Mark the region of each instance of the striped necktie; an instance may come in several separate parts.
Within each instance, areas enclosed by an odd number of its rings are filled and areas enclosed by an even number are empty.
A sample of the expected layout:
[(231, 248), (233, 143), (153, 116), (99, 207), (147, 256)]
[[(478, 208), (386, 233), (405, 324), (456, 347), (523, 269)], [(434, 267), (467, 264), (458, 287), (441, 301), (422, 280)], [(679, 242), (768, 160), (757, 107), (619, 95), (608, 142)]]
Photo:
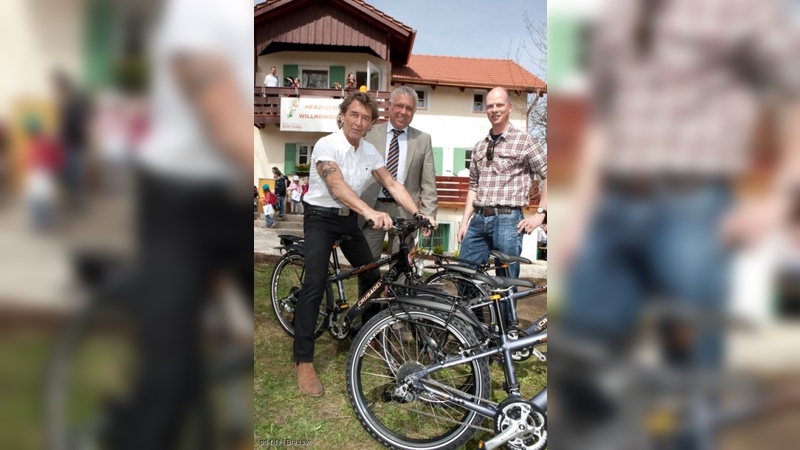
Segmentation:
[[(386, 166), (393, 179), (396, 181), (399, 162), (399, 149), (398, 136), (405, 131), (403, 130), (392, 129), (394, 136), (392, 137), (389, 148), (389, 153)], [(383, 188), (383, 193), (386, 198), (392, 198), (392, 197), (386, 188)]]

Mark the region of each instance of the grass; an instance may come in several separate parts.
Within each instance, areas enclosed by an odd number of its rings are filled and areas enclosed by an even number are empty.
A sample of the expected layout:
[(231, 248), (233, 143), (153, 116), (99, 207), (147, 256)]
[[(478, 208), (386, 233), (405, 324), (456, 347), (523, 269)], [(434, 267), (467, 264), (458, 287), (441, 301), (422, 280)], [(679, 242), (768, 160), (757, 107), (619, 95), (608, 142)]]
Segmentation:
[[(357, 448), (362, 450), (383, 448), (361, 426), (349, 404), (344, 378), (350, 340), (335, 341), (326, 333), (316, 340), (315, 367), (326, 389), (326, 394), (318, 398), (311, 398), (300, 393), (292, 367), (292, 339), (283, 331), (274, 315), (270, 301), (269, 285), (273, 262), (261, 261), (254, 264), (255, 312), (254, 325), (255, 370), (254, 389), (254, 440), (262, 448), (279, 448), (288, 439), (305, 442), (307, 448)], [(528, 398), (547, 384), (546, 364), (530, 359), (517, 365), (517, 376), (523, 387), (523, 396)], [(520, 318), (535, 319), (545, 312), (544, 296), (520, 301)], [(503, 377), (498, 365), (491, 364), (493, 400), (499, 401), (507, 397), (502, 389)], [(476, 448), (478, 440), (490, 436), (479, 431), (465, 447)], [(346, 289), (348, 298), (356, 298), (355, 280), (349, 280)], [(488, 420), (483, 426), (492, 428)]]

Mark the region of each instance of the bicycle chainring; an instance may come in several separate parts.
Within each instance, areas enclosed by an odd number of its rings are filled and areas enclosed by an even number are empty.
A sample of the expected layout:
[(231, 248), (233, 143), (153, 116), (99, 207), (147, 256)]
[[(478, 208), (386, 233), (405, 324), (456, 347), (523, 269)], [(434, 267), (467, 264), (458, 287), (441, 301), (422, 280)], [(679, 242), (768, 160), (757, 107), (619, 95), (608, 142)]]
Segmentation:
[(330, 312), (329, 318), (328, 331), (332, 338), (339, 340), (345, 340), (349, 335), (351, 328), (350, 322), (345, 315), (347, 311), (346, 310), (341, 312)]
[(541, 450), (547, 446), (546, 415), (533, 405), (518, 398), (510, 398), (500, 404), (495, 422), (495, 433), (499, 434), (511, 427), (518, 429), (517, 433), (506, 443), (507, 447), (514, 450)]

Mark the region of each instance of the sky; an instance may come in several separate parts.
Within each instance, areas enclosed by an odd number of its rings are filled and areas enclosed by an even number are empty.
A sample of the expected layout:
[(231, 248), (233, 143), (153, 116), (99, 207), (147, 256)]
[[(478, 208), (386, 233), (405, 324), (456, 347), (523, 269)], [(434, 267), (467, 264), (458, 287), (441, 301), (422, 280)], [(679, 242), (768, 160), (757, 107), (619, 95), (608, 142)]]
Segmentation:
[[(504, 0), (489, 2), (482, 0), (364, 0), (369, 4), (417, 31), (412, 54), (422, 54), (487, 58), (507, 58), (516, 59), (516, 51), (520, 44), (530, 40), (524, 26), (523, 11), (527, 13), (532, 22), (537, 25), (546, 20), (547, 0)], [(517, 62), (535, 75), (546, 81), (546, 74), (526, 55), (521, 55)], [(259, 4), (261, 0), (254, 0)]]
[[(527, 13), (532, 22), (537, 25), (546, 20), (547, 0), (504, 0), (489, 2), (482, 0), (364, 0), (369, 4), (398, 20), (417, 31), (412, 53), (421, 54), (489, 58), (515, 58), (516, 48), (524, 41), (530, 40), (524, 26), (523, 11)], [(537, 76), (546, 80), (545, 75), (529, 57), (523, 55), (517, 62)]]

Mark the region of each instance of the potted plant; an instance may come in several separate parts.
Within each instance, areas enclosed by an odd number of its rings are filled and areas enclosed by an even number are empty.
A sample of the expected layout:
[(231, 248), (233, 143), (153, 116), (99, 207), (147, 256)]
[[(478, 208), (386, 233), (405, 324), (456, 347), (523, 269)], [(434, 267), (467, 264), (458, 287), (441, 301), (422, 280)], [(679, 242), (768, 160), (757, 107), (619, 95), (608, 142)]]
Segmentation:
[(297, 164), (295, 167), (295, 171), (298, 176), (307, 176), (309, 175), (310, 165), (308, 164)]

